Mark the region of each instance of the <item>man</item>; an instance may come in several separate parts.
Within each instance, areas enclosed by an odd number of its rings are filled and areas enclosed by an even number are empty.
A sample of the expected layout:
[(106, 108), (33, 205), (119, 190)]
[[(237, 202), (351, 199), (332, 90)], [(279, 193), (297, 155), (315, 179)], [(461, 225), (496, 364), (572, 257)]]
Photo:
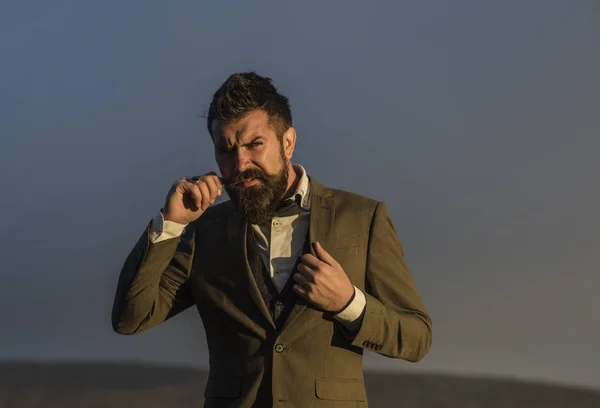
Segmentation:
[[(161, 212), (150, 222), (124, 264), (118, 283), (112, 316), (113, 330), (124, 335), (144, 332), (195, 304), (206, 330), (210, 370), (204, 393), (206, 407), (368, 407), (361, 364), (364, 349), (386, 356), (416, 362), (424, 357), (432, 345), (431, 322), (404, 260), (403, 251), (384, 203), (351, 193), (325, 187), (308, 175), (303, 167), (291, 163), (296, 141), (288, 99), (277, 92), (270, 79), (251, 73), (232, 74), (213, 96), (206, 123), (214, 145), (216, 159), (222, 178), (213, 173), (181, 179), (171, 187)], [(225, 188), (231, 200), (217, 205), (213, 205)]]

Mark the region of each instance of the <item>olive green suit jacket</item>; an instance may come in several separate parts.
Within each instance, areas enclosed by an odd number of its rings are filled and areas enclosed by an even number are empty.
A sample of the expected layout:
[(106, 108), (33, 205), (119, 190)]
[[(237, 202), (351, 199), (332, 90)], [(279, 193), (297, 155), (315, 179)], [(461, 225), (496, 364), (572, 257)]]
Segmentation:
[(247, 224), (233, 210), (231, 201), (210, 207), (198, 220), (188, 226), (180, 239), (175, 238), (153, 244), (149, 240), (149, 224), (125, 261), (118, 282), (112, 314), (112, 324), (116, 332), (129, 335), (143, 332), (192, 306), (197, 307), (205, 329), (209, 353), (209, 378), (204, 389), (205, 407), (368, 407), (363, 378), (362, 358), (364, 349), (386, 356), (416, 362), (422, 359), (430, 349), (432, 340), (431, 321), (405, 262), (403, 251), (385, 204), (353, 193), (327, 188), (310, 178), (311, 187), (310, 240), (319, 242), (341, 265), (353, 284), (365, 293), (366, 305), (359, 331), (351, 334), (331, 315), (298, 298), (281, 331), (277, 331), (248, 264), (246, 242)]

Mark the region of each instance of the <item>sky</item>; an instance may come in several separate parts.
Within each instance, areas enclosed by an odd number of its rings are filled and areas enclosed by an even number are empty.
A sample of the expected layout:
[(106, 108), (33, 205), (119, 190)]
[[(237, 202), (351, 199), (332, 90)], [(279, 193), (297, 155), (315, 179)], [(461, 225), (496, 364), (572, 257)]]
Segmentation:
[(170, 184), (180, 177), (217, 169), (203, 116), (217, 87), (233, 72), (252, 70), (269, 77), (290, 100), (298, 138), (293, 160), (321, 183), (386, 202), (405, 252), (407, 262), (433, 321), (433, 346), (426, 358), (416, 364), (365, 353), (365, 369), (506, 376), (600, 388), (600, 250), (600, 190), (597, 179), (600, 174), (600, 2), (578, 0), (385, 2), (381, 1), (295, 2), (101, 1), (5, 1), (0, 4), (0, 211), (3, 231), (0, 237), (0, 361), (17, 359), (50, 360), (75, 359), (164, 363), (207, 367), (207, 347), (200, 318), (194, 308), (139, 336), (120, 336), (111, 330), (110, 313), (120, 267), (146, 225), (161, 207)]

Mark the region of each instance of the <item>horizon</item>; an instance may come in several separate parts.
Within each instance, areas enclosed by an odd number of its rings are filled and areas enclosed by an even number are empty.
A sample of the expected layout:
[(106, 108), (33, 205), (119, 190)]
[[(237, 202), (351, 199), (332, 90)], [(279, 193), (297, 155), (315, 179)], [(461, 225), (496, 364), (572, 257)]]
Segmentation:
[[(364, 375), (386, 375), (429, 378), (435, 377), (442, 378), (504, 382), (528, 385), (536, 385), (575, 390), (587, 391), (600, 394), (600, 387), (583, 384), (576, 384), (571, 382), (558, 380), (550, 380), (506, 374), (489, 374), (435, 370), (420, 370), (416, 371), (400, 370), (389, 367), (377, 367), (367, 366), (363, 369)], [(203, 373), (208, 373), (209, 367), (172, 362), (159, 362), (148, 360), (134, 361), (136, 360), (78, 359), (10, 359), (8, 360), (0, 360), (0, 368), (10, 366), (34, 366), (51, 368), (62, 367), (92, 366), (101, 367), (121, 367), (176, 370), (189, 371)]]
[[(491, 374), (463, 373), (424, 370), (416, 371), (401, 371), (392, 369), (364, 368), (364, 376), (396, 376), (401, 377), (437, 379), (485, 381), (515, 384), (527, 386), (538, 386), (586, 392), (600, 395), (600, 388), (565, 382), (504, 375)], [(208, 374), (208, 367), (203, 367), (173, 363), (159, 363), (148, 361), (98, 360), (24, 360), (8, 360), (0, 361), (0, 371), (3, 367), (18, 366), (41, 367), (50, 369), (55, 368), (102, 367), (108, 368), (117, 367), (136, 369), (165, 370), (170, 370)]]

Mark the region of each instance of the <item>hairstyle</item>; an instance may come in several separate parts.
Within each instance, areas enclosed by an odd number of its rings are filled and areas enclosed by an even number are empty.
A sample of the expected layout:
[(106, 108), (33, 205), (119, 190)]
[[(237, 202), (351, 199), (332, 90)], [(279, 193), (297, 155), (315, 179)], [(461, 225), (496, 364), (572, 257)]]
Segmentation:
[(281, 140), (285, 131), (292, 126), (292, 116), (288, 98), (280, 94), (272, 83), (271, 78), (261, 76), (253, 72), (245, 72), (231, 74), (214, 94), (207, 116), (207, 124), (208, 132), (212, 135), (212, 127), (214, 120), (223, 125), (237, 121), (250, 112), (259, 109), (265, 111), (269, 117), (269, 122)]

